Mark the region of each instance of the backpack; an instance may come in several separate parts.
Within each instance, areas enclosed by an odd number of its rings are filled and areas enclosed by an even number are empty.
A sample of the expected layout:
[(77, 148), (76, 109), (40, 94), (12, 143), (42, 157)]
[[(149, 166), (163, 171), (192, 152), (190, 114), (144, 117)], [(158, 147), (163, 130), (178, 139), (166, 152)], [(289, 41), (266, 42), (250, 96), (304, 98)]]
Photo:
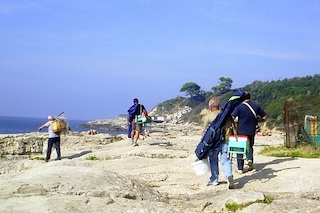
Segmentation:
[(135, 117), (136, 114), (137, 116), (137, 111), (140, 107), (140, 104), (135, 104), (131, 106), (128, 111), (129, 118), (129, 122), (132, 122)]
[(52, 131), (55, 133), (60, 133), (61, 131), (65, 131), (67, 130), (67, 126), (63, 120), (54, 120), (52, 123)]
[(237, 90), (225, 105), (216, 117), (208, 126), (203, 136), (200, 141), (195, 150), (196, 157), (200, 160), (206, 158), (209, 150), (212, 149), (217, 148), (224, 139), (224, 135), (222, 134), (224, 129), (224, 126), (227, 120), (231, 115), (231, 114), (235, 107), (241, 103), (244, 99), (243, 94), (244, 96), (244, 92), (240, 90)]

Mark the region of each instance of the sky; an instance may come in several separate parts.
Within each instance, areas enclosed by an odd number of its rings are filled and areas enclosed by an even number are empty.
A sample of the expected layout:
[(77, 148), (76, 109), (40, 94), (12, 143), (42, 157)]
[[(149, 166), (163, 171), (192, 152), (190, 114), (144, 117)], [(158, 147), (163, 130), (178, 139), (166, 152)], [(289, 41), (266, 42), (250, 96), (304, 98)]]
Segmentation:
[(195, 82), (205, 91), (210, 91), (212, 87), (219, 85), (219, 77), (227, 77), (233, 80), (232, 88), (243, 87), (255, 81), (275, 81), (287, 78), (310, 76), (320, 73), (320, 0), (290, 0), (285, 1), (273, 0), (257, 1), (253, 0), (96, 0), (0, 0), (0, 116), (45, 117), (65, 112), (71, 120), (90, 120), (114, 118), (121, 114), (125, 114), (132, 104), (134, 98), (138, 98), (148, 111), (161, 102), (180, 96), (186, 96), (179, 90), (187, 82)]

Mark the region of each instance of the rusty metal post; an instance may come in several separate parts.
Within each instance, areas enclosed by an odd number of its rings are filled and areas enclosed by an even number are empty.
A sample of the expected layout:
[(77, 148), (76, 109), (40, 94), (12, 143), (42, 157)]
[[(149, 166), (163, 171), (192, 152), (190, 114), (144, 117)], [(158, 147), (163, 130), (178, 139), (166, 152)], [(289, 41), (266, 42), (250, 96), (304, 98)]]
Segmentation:
[(289, 113), (289, 109), (288, 111), (289, 106), (287, 105), (289, 105), (288, 101), (286, 101), (284, 107), (284, 121), (285, 137), (285, 145), (288, 149), (289, 148), (291, 147), (290, 136), (291, 132), (290, 134), (290, 126)]

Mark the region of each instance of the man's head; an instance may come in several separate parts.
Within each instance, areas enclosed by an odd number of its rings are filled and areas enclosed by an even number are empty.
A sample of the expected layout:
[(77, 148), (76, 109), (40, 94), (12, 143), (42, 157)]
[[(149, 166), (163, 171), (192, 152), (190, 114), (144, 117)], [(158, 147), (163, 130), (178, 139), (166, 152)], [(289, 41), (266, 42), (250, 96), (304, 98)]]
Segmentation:
[(209, 108), (210, 110), (219, 109), (220, 105), (220, 101), (216, 98), (212, 98), (211, 100), (210, 98), (209, 104)]
[(245, 91), (244, 94), (244, 100), (250, 100), (251, 96), (250, 98), (250, 93), (247, 91)]
[(139, 102), (137, 98), (134, 98), (133, 101), (134, 104), (140, 103)]
[(53, 120), (53, 118), (50, 114), (48, 117), (48, 120)]

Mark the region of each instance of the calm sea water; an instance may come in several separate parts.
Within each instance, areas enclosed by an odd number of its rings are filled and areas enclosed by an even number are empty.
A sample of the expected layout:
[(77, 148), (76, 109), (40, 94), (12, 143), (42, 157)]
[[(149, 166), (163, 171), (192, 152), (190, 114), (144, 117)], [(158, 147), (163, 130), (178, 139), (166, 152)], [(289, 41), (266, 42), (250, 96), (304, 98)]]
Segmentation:
[[(0, 116), (0, 134), (14, 134), (23, 133), (36, 132), (39, 126), (40, 126), (46, 122), (47, 122), (47, 118), (32, 118), (18, 117)], [(80, 132), (87, 131), (90, 129), (82, 128), (78, 125), (88, 122), (89, 121), (81, 120), (69, 120), (69, 125), (72, 131), (75, 132)], [(122, 132), (110, 131), (104, 130), (97, 130), (102, 133), (117, 134), (125, 134)], [(44, 131), (48, 131), (45, 129), (41, 130)]]

